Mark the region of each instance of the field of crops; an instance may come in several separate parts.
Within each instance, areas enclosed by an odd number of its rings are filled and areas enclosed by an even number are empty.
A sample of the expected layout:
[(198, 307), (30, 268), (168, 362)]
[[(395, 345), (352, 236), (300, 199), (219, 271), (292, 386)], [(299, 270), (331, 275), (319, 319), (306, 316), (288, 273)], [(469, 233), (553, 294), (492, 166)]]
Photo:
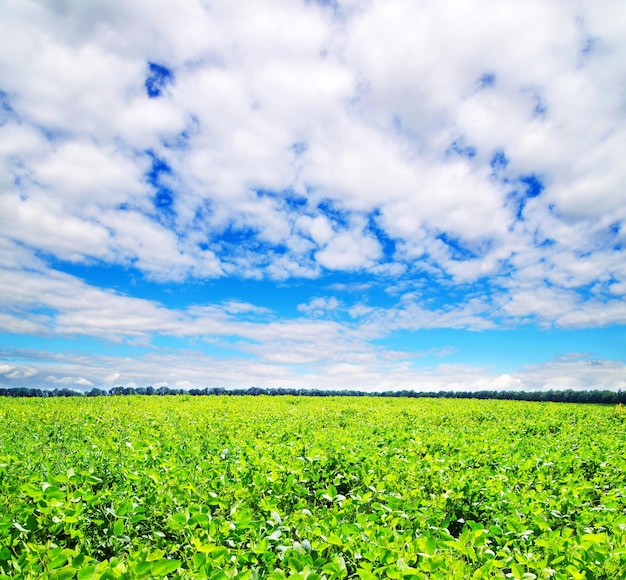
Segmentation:
[(492, 401), (409, 399), (254, 397), (132, 397), (61, 399), (5, 399), (0, 401), (0, 578), (98, 579), (103, 578), (317, 579), (438, 578), (611, 579), (626, 578), (626, 417), (615, 407)]

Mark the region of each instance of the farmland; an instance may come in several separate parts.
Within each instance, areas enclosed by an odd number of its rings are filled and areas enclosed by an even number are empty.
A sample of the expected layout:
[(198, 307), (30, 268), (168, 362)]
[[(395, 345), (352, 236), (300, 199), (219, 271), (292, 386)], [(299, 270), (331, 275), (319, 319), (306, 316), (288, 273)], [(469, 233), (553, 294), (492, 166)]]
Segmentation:
[(103, 578), (319, 579), (434, 578), (595, 579), (623, 577), (626, 566), (626, 416), (616, 407), (503, 401), (408, 399), (261, 397), (128, 397), (63, 399), (3, 399), (0, 408), (0, 578), (98, 579)]

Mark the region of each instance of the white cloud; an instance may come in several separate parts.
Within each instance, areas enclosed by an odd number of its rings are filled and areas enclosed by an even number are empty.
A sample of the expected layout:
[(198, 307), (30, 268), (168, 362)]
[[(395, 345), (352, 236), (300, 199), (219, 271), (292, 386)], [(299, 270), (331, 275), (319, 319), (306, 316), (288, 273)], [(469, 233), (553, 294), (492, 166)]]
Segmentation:
[(335, 296), (328, 297), (316, 297), (312, 299), (307, 303), (297, 305), (297, 310), (308, 315), (323, 315), (337, 309), (340, 305), (340, 303)]
[[(10, 236), (69, 260), (84, 257), (128, 261), (157, 279), (218, 276), (225, 272), (279, 278), (320, 275), (311, 258), (328, 270), (351, 270), (374, 266), (384, 257), (376, 237), (337, 229), (314, 205), (329, 199), (352, 218), (378, 209), (377, 223), (397, 244), (396, 260), (436, 267), (462, 281), (496, 275), (511, 256), (533, 249), (533, 232), (557, 233), (558, 252), (579, 248), (577, 221), (594, 230), (607, 219), (624, 223), (624, 122), (617, 89), (626, 75), (616, 2), (570, 6), (555, 2), (469, 2), (453, 9), (438, 2), (377, 2), (346, 4), (337, 13), (313, 3), (276, 2), (207, 7), (194, 1), (182, 7), (165, 0), (156, 5), (116, 3), (100, 6), (71, 2), (63, 7), (11, 2), (4, 6), (5, 58), (0, 59), (0, 80), (16, 119), (1, 128), (0, 148), (11, 147), (9, 172), (34, 181), (21, 204), (9, 196), (5, 212)], [(141, 152), (149, 149), (166, 160), (172, 172), (161, 177), (174, 192), (174, 222), (151, 225), (135, 213), (99, 215), (100, 208), (128, 204), (154, 217), (153, 189), (145, 180), (149, 159)], [(528, 204), (526, 237), (514, 223), (515, 212), (507, 200), (512, 179), (524, 174), (539, 174), (547, 188), (541, 198)], [(149, 60), (170, 66), (174, 80), (159, 99), (148, 99), (143, 85)], [(263, 252), (270, 259), (236, 258), (236, 249), (222, 242), (221, 232), (233, 226), (255, 232), (246, 251)], [(258, 189), (307, 197), (305, 211), (292, 211), (253, 192)], [(489, 162), (496, 149), (508, 155), (507, 183), (493, 178)], [(479, 258), (458, 258), (436, 238), (443, 232)], [(271, 247), (287, 245), (290, 255), (253, 249), (258, 238)], [(473, 157), (449, 155), (451, 143), (472, 148)], [(45, 233), (36, 242), (30, 222), (41, 222)], [(483, 75), (493, 75), (491, 85), (481, 88)]]
[(354, 230), (350, 231), (342, 231), (333, 236), (323, 249), (316, 253), (316, 260), (323, 266), (331, 270), (350, 270), (362, 268), (372, 265), (381, 254), (381, 250), (379, 242), (373, 237), (368, 235), (364, 235), (360, 232)]
[[(75, 355), (62, 355), (31, 351), (19, 353), (21, 358), (33, 358), (28, 367), (15, 367), (15, 375), (20, 377), (19, 385), (53, 388), (59, 385), (75, 385), (83, 389), (104, 384), (105, 377), (118, 373), (122, 376), (132, 376), (135, 380), (123, 382), (127, 386), (167, 386), (179, 388), (220, 386), (230, 388), (266, 387), (333, 388), (368, 390), (387, 390), (410, 389), (421, 391), (455, 390), (461, 391), (521, 389), (526, 390), (570, 389), (581, 390), (599, 388), (613, 390), (626, 388), (624, 373), (626, 369), (623, 361), (576, 359), (565, 361), (556, 360), (531, 367), (521, 368), (511, 373), (499, 374), (488, 368), (478, 366), (442, 363), (433, 368), (414, 367), (402, 360), (391, 359), (382, 364), (375, 358), (330, 361), (321, 365), (297, 354), (289, 358), (278, 355), (264, 363), (242, 359), (231, 361), (194, 352), (183, 351), (141, 355), (133, 358), (97, 355), (87, 358)], [(305, 372), (292, 371), (286, 364), (304, 365)], [(40, 374), (27, 376), (25, 369), (36, 368)]]
[[(383, 0), (344, 2), (333, 6), (285, 0), (177, 3), (171, 0), (96, 3), (6, 0), (0, 8), (0, 325), (7, 333), (74, 335), (149, 342), (154, 335), (237, 337), (245, 354), (257, 356), (259, 374), (277, 372), (277, 363), (320, 364), (324, 350), (338, 343), (331, 372), (382, 379), (362, 358), (385, 362), (369, 341), (398, 329), (479, 328), (526, 323), (571, 328), (626, 324), (622, 299), (626, 282), (626, 123), (622, 91), (626, 78), (626, 32), (620, 0), (576, 1), (471, 0), (455, 6), (435, 1)], [(208, 308), (176, 308), (91, 286), (63, 273), (64, 262), (116, 265), (134, 269), (153, 282), (185, 283), (189, 278), (291, 281), (358, 273), (368, 280), (329, 282), (367, 294), (373, 284), (401, 288), (421, 279), (441, 298), (438, 308), (417, 296), (385, 307), (329, 297), (299, 298), (301, 314), (316, 320), (290, 319), (225, 300)], [(171, 76), (154, 100), (145, 91), (151, 63), (165, 67)], [(488, 375), (487, 384), (510, 379)]]
[(34, 248), (40, 249), (70, 261), (78, 261), (87, 257), (110, 258), (110, 232), (94, 220), (77, 217), (66, 211), (62, 203), (53, 199), (23, 199), (16, 193), (0, 194), (0, 223), (5, 236)]
[(39, 371), (32, 366), (20, 365), (10, 365), (4, 364), (0, 366), (0, 373), (15, 384), (17, 380), (21, 381), (28, 381), (38, 375)]
[(108, 384), (112, 384), (116, 382), (120, 379), (121, 375), (119, 372), (114, 372), (104, 378), (104, 383)]
[(94, 207), (113, 207), (142, 196), (146, 191), (146, 185), (142, 184), (143, 174), (148, 168), (146, 159), (129, 159), (113, 149), (99, 147), (89, 142), (73, 141), (62, 145), (48, 158), (34, 166), (34, 178), (43, 189), (62, 193), (65, 209), (73, 210), (78, 209), (92, 211)]
[(82, 377), (80, 377), (74, 381), (74, 385), (75, 384), (81, 387), (90, 387), (94, 386), (92, 382)]
[(624, 389), (626, 385), (624, 374), (626, 367), (623, 361), (601, 360), (591, 360), (583, 358), (579, 360), (553, 361), (520, 369), (519, 375), (524, 386), (528, 389), (532, 388), (561, 390), (570, 388), (575, 389)]
[(317, 216), (313, 217), (306, 215), (302, 215), (296, 221), (296, 225), (298, 229), (308, 236), (317, 244), (321, 246), (329, 242), (333, 235), (333, 229), (328, 219), (324, 216)]
[[(185, 278), (188, 270), (193, 266), (193, 257), (185, 254), (179, 249), (177, 236), (168, 229), (138, 212), (132, 211), (103, 213), (102, 220), (114, 233), (115, 240), (121, 260), (134, 262), (139, 269), (157, 278), (166, 280), (170, 279), (179, 280)], [(217, 264), (215, 270), (219, 271)]]

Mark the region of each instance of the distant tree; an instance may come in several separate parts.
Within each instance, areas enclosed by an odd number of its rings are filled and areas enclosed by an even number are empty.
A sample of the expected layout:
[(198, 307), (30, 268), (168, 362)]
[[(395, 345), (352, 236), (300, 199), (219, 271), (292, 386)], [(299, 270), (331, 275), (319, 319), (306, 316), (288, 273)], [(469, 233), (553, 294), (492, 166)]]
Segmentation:
[(79, 392), (68, 388), (63, 388), (61, 389), (56, 389), (52, 391), (54, 397), (69, 397), (82, 396), (82, 393)]
[[(247, 389), (226, 389), (222, 387), (206, 387), (202, 389), (174, 389), (164, 386), (156, 389), (152, 386), (144, 387), (130, 387), (116, 386), (107, 391), (94, 387), (83, 395), (90, 397), (100, 396), (155, 395), (234, 396), (248, 395), (330, 397), (344, 396), (359, 397), (364, 396), (377, 397), (432, 398), (479, 399), (511, 400), (605, 404), (626, 404), (626, 391), (592, 390), (581, 391), (573, 390), (498, 391), (487, 390), (475, 391), (416, 391), (408, 389), (389, 391), (370, 392), (359, 390), (337, 389), (269, 388), (251, 387)], [(23, 387), (0, 388), (0, 397), (65, 397), (82, 396), (83, 393), (67, 388), (53, 390)]]

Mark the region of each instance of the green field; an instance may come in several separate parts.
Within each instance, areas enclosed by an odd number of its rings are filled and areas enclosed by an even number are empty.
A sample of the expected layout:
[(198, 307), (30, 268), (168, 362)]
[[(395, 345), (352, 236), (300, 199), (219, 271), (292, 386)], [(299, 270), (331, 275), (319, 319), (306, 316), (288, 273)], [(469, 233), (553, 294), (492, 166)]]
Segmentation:
[(498, 401), (356, 398), (236, 397), (129, 397), (0, 400), (0, 578), (180, 578), (251, 579), (420, 578), (609, 579), (626, 578), (626, 416), (616, 407)]

